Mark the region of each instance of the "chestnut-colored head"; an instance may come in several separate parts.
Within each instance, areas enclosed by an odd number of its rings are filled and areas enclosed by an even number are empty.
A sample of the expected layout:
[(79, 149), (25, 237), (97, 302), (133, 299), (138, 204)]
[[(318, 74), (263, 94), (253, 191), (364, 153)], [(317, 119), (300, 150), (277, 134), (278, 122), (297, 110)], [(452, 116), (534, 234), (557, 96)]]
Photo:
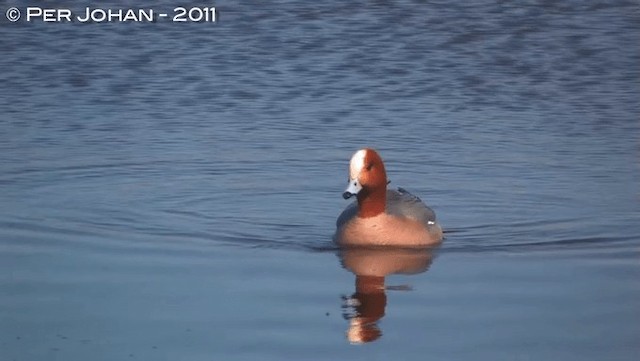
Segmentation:
[(347, 199), (355, 195), (358, 199), (361, 216), (373, 216), (383, 211), (386, 200), (386, 191), (387, 179), (384, 164), (378, 153), (374, 150), (369, 148), (358, 150), (352, 157), (350, 163), (349, 184), (342, 196)]

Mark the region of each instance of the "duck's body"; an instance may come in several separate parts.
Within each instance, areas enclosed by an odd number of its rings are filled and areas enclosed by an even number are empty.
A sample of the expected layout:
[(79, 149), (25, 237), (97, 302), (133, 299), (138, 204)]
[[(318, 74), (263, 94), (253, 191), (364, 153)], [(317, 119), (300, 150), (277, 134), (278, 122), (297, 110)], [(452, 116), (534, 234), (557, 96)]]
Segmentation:
[(363, 149), (355, 153), (351, 160), (349, 186), (343, 197), (357, 196), (357, 201), (348, 206), (337, 219), (337, 230), (333, 240), (341, 246), (384, 246), (425, 247), (440, 243), (443, 235), (441, 227), (437, 224), (434, 211), (428, 207), (417, 197), (401, 188), (397, 190), (386, 190), (387, 184), (386, 174), (382, 160), (373, 149)]
[(370, 217), (358, 217), (358, 202), (353, 202), (343, 211), (336, 222), (337, 228), (335, 240), (339, 245), (364, 246), (370, 245), (381, 246), (385, 245), (408, 246), (426, 246), (435, 244), (440, 242), (442, 238), (442, 230), (436, 222), (434, 211), (428, 207), (417, 197), (401, 188), (397, 190), (387, 190), (385, 211)]

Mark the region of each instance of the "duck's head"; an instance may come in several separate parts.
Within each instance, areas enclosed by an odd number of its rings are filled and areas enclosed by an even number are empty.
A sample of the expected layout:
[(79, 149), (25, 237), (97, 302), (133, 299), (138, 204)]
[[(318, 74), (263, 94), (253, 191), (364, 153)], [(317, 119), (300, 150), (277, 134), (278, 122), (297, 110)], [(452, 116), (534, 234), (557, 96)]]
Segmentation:
[(350, 163), (349, 180), (349, 184), (343, 195), (345, 199), (359, 195), (360, 198), (374, 192), (379, 191), (386, 193), (387, 178), (383, 161), (377, 152), (370, 148), (366, 148), (357, 151), (352, 157)]

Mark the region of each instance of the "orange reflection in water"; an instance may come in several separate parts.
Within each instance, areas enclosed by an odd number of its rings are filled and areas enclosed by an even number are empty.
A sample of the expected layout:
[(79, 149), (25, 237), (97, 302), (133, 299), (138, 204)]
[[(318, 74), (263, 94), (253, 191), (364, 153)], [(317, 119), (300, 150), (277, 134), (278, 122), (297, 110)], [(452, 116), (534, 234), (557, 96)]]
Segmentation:
[[(386, 290), (391, 288), (385, 286), (385, 277), (392, 274), (418, 274), (426, 271), (432, 263), (433, 257), (432, 250), (422, 249), (357, 248), (342, 249), (338, 254), (343, 267), (356, 275), (355, 286), (355, 292), (352, 296), (344, 298), (344, 316), (349, 322), (349, 327), (346, 333), (348, 340), (353, 344), (360, 344), (374, 341), (381, 337), (382, 331), (377, 323), (385, 314), (387, 302)], [(400, 289), (409, 290), (409, 286)]]

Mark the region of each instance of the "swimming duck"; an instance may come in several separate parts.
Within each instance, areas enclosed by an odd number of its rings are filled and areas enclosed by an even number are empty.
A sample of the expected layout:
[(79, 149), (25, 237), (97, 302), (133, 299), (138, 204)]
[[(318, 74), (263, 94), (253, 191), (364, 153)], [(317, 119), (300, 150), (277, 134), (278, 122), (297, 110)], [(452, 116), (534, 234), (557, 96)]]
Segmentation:
[(411, 247), (425, 247), (435, 245), (441, 242), (443, 237), (442, 229), (436, 222), (435, 212), (427, 206), (416, 196), (401, 188), (394, 190), (387, 190), (388, 183), (384, 164), (378, 153), (369, 147), (357, 151), (350, 160), (349, 184), (342, 196), (346, 199), (356, 196), (357, 201), (349, 205), (339, 216), (336, 223), (337, 228), (334, 239), (337, 244), (343, 246), (388, 246)]

